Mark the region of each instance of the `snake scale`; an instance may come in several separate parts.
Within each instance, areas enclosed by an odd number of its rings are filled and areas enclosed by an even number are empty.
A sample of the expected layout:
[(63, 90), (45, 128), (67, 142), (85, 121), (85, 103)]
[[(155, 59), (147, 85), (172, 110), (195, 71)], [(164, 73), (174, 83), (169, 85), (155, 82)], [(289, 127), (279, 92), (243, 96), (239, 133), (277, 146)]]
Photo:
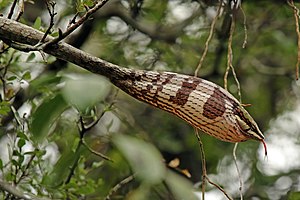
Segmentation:
[(197, 77), (169, 72), (161, 72), (138, 70), (116, 67), (111, 72), (112, 75), (109, 77), (112, 83), (130, 95), (139, 100), (147, 103), (153, 106), (171, 113), (184, 120), (194, 127), (199, 129), (208, 134), (220, 140), (228, 142), (241, 142), (249, 139), (253, 139), (261, 141), (265, 148), (266, 154), (266, 147), (264, 141), (264, 136), (254, 120), (235, 97), (226, 90), (214, 83)]
[[(209, 81), (197, 77), (169, 72), (160, 72), (139, 70), (123, 68), (88, 54), (63, 42), (60, 42), (41, 50), (56, 57), (73, 63), (94, 73), (106, 76), (115, 85), (130, 95), (139, 100), (171, 113), (186, 121), (191, 125), (220, 140), (228, 142), (241, 142), (250, 139), (254, 139), (262, 142), (265, 149), (265, 154), (267, 154), (266, 146), (263, 135), (255, 121), (235, 97), (221, 87)], [(22, 44), (35, 45), (39, 43), (45, 34), (28, 26), (0, 16), (0, 37), (9, 41), (13, 41)], [(45, 41), (51, 40), (54, 38), (48, 35)]]

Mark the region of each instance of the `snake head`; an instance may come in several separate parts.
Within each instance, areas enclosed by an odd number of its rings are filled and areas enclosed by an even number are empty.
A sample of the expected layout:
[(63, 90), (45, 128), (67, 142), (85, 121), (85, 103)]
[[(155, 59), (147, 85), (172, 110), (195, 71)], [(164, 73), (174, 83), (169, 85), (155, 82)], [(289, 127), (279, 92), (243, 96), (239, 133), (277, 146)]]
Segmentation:
[(240, 105), (238, 110), (240, 111), (236, 112), (236, 120), (239, 127), (242, 132), (246, 135), (253, 139), (261, 141), (264, 147), (265, 151), (265, 155), (267, 155), (267, 149), (266, 144), (264, 141), (265, 137), (264, 136), (260, 130), (257, 124), (247, 111), (244, 109), (242, 105)]
[(264, 136), (256, 123), (250, 115), (244, 108), (240, 108), (240, 112), (236, 116), (237, 123), (241, 131), (245, 134), (251, 138), (258, 140), (263, 140), (264, 138)]

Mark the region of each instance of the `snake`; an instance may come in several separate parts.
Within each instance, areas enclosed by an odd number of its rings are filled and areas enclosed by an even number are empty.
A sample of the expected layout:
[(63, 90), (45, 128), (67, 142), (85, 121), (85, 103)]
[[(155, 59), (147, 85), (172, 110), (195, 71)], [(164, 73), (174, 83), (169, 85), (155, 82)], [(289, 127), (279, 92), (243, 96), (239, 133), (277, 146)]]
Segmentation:
[[(267, 150), (264, 136), (255, 121), (240, 102), (229, 92), (220, 86), (210, 81), (194, 76), (171, 72), (165, 72), (151, 71), (127, 68), (116, 65), (91, 55), (63, 42), (60, 42), (42, 49), (43, 51), (56, 57), (73, 63), (82, 67), (93, 73), (107, 77), (114, 85), (138, 100), (149, 104), (155, 107), (173, 114), (177, 116), (185, 121), (195, 128), (200, 130), (209, 135), (226, 142), (230, 142), (234, 143), (246, 141), (252, 139), (262, 142), (265, 150), (265, 155), (267, 155)], [(39, 43), (44, 36), (43, 33), (28, 26), (0, 16), (0, 38), (15, 42), (34, 46)], [(54, 39), (50, 36), (47, 36), (45, 42)]]
[(220, 140), (233, 143), (246, 141), (250, 139), (261, 141), (265, 148), (265, 154), (267, 154), (266, 147), (264, 140), (264, 136), (255, 121), (240, 102), (230, 93), (220, 86), (210, 81), (194, 76), (170, 72), (163, 72), (140, 70), (117, 67), (114, 67), (111, 71), (110, 81), (116, 86), (133, 97), (141, 101), (149, 104), (155, 107), (173, 114), (177, 116), (196, 128)]

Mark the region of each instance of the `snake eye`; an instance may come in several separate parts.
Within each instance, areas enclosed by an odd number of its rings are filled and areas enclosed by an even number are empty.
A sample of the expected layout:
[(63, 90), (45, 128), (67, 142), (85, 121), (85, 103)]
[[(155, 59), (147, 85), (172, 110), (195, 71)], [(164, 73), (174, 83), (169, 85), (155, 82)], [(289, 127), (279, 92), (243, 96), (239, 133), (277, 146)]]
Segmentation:
[(251, 129), (249, 125), (247, 125), (247, 123), (245, 121), (241, 120), (241, 119), (237, 114), (236, 116), (237, 122), (240, 127), (243, 131), (247, 132)]
[(264, 138), (264, 137), (258, 128), (255, 122), (252, 122), (251, 117), (249, 120), (250, 126), (243, 120), (237, 115), (234, 116), (236, 116), (236, 120), (239, 127), (239, 128), (249, 136), (258, 140), (263, 140)]

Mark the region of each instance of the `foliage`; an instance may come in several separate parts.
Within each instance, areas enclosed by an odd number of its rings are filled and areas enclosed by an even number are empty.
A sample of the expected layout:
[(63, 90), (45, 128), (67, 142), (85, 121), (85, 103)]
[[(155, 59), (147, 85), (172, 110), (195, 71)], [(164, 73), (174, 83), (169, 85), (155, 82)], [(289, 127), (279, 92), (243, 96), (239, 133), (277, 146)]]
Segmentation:
[[(198, 142), (193, 130), (184, 122), (168, 114), (132, 99), (109, 83), (106, 79), (87, 72), (71, 64), (39, 52), (23, 52), (10, 47), (1, 41), (0, 70), (1, 89), (0, 114), (0, 180), (13, 186), (13, 190), (36, 198), (63, 199), (192, 199), (201, 193), (202, 169)], [(209, 28), (219, 5), (217, 1), (177, 1), (132, 0), (130, 1), (110, 1), (82, 25), (81, 29), (65, 38), (67, 42), (107, 61), (131, 68), (172, 71), (193, 74), (204, 50), (204, 45), (209, 34)], [(265, 131), (269, 129), (268, 122), (281, 112), (294, 108), (299, 89), (292, 85), (297, 54), (295, 23), (292, 9), (286, 4), (265, 1), (259, 2), (246, 1), (241, 4), (246, 17), (238, 10), (232, 44), (233, 65), (240, 83), (243, 102), (253, 104), (251, 108), (247, 108)], [(262, 158), (263, 153), (258, 142), (249, 141), (239, 145), (237, 153), (238, 161), (244, 183), (243, 194), (245, 199), (299, 199), (299, 167), (291, 168), (271, 174), (263, 167), (269, 163)], [(232, 144), (222, 142), (205, 135), (201, 135), (206, 157), (206, 164), (209, 177), (223, 187), (225, 191), (235, 198), (239, 197), (239, 182), (231, 153), (233, 148)], [(217, 20), (216, 27), (199, 75), (222, 85), (228, 57), (227, 48), (230, 31), (228, 27), (228, 14), (226, 8)], [(95, 1), (66, 1), (56, 1), (54, 25), (51, 29), (51, 36), (57, 36), (76, 20), (92, 7)], [(49, 26), (50, 19), (48, 10), (43, 1), (24, 1), (24, 12), (19, 20), (34, 28), (45, 32)], [(23, 1), (14, 1), (2, 0), (0, 4), (0, 11), (7, 17), (14, 2), (18, 2), (12, 17), (14, 19), (20, 11)], [(233, 75), (229, 73), (228, 82), (228, 90), (238, 98), (238, 88)], [(15, 199), (18, 195), (9, 192), (0, 183), (0, 199)], [(209, 185), (206, 189), (208, 197), (213, 193), (213, 198), (225, 198), (221, 192)], [(291, 136), (299, 143), (299, 138), (296, 134)], [(247, 36), (246, 48), (241, 47)], [(178, 163), (173, 166), (174, 159)], [(286, 99), (286, 94), (292, 97)], [(267, 137), (272, 133), (266, 132)]]

